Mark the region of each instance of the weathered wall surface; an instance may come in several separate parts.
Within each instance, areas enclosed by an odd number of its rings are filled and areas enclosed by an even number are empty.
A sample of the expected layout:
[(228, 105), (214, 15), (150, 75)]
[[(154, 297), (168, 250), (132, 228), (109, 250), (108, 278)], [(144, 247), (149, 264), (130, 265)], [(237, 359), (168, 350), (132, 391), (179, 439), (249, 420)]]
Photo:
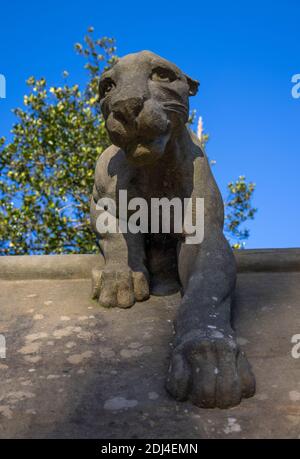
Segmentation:
[(240, 342), (247, 354), (257, 378), (257, 393), (254, 398), (243, 401), (239, 407), (227, 410), (202, 410), (188, 403), (177, 403), (165, 393), (164, 384), (172, 335), (172, 322), (179, 303), (179, 295), (162, 298), (155, 297), (128, 310), (104, 310), (89, 298), (89, 281), (90, 263), (98, 263), (97, 256), (5, 257), (0, 258), (0, 333), (6, 337), (6, 359), (0, 359), (0, 437), (35, 438), (44, 437), (125, 438), (300, 438), (300, 360), (292, 357), (292, 336), (300, 333), (300, 250), (294, 250), (246, 251), (237, 255), (239, 270), (235, 315), (235, 324)]

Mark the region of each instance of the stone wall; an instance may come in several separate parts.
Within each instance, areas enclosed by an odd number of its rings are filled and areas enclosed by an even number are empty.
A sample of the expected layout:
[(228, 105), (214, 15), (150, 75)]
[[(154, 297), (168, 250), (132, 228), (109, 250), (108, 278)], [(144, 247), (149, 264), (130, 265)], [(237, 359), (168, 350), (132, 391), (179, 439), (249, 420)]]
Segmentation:
[(229, 410), (202, 410), (188, 403), (177, 403), (166, 394), (164, 386), (172, 335), (172, 322), (179, 304), (179, 295), (164, 297), (151, 297), (146, 303), (138, 303), (128, 310), (100, 308), (89, 296), (91, 266), (101, 262), (97, 255), (80, 255), (13, 257), (0, 257), (0, 332), (6, 340), (6, 358), (0, 358), (0, 437), (29, 438), (51, 437), (71, 438), (297, 438), (300, 434), (300, 360), (292, 356), (292, 337), (300, 333), (300, 249), (277, 249), (273, 250), (246, 250), (235, 253), (239, 270), (234, 321), (241, 346), (245, 349), (257, 378), (257, 392), (254, 398), (243, 401), (240, 406)]

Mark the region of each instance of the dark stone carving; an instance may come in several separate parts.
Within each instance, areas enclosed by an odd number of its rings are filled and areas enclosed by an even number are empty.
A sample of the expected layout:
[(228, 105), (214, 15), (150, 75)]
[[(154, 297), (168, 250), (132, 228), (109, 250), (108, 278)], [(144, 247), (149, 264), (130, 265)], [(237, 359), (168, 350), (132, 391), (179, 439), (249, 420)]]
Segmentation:
[[(104, 269), (93, 272), (93, 295), (103, 306), (129, 308), (137, 301), (147, 300), (149, 294), (166, 295), (181, 289), (182, 299), (175, 326), (175, 338), (166, 385), (168, 391), (178, 400), (189, 399), (200, 407), (210, 408), (214, 407), (227, 408), (238, 404), (242, 397), (251, 397), (255, 391), (255, 380), (245, 355), (238, 346), (231, 322), (231, 306), (236, 278), (236, 267), (232, 251), (223, 234), (224, 210), (222, 200), (207, 159), (196, 136), (186, 126), (189, 110), (189, 97), (197, 93), (198, 83), (183, 73), (178, 67), (151, 52), (144, 51), (121, 58), (110, 70), (103, 73), (100, 80), (100, 102), (107, 129), (113, 145), (101, 154), (96, 166), (95, 181), (91, 203), (91, 222), (106, 262)], [(119, 190), (126, 190), (129, 198), (142, 197), (149, 203), (151, 198), (197, 197), (204, 198), (205, 215), (204, 226), (204, 238), (201, 244), (187, 244), (184, 231), (180, 234), (174, 232), (172, 224), (170, 234), (98, 233), (96, 221), (101, 211), (95, 206), (100, 198), (109, 197), (116, 201), (116, 222), (119, 217)]]

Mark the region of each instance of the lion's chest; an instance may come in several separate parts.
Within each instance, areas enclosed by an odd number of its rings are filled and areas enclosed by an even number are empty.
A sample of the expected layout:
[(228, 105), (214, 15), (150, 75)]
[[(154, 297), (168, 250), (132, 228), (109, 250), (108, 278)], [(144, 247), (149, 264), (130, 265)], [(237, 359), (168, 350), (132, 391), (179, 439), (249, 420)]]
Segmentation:
[(179, 236), (182, 232), (184, 204), (184, 199), (188, 199), (191, 193), (189, 184), (183, 171), (179, 169), (171, 169), (163, 170), (158, 168), (155, 172), (151, 171), (148, 173), (134, 173), (123, 187), (122, 192), (122, 200), (119, 199), (119, 212), (122, 204), (122, 211), (126, 205), (127, 207), (126, 217), (129, 222), (136, 222), (147, 228), (147, 233), (167, 233)]

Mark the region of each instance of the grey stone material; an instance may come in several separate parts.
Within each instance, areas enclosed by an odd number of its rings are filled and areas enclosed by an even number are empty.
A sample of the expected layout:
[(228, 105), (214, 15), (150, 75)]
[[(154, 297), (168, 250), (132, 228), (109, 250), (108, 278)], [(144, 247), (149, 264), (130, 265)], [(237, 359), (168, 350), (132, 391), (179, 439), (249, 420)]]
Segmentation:
[(43, 255), (21, 256), (6, 256), (0, 257), (0, 279), (14, 280), (39, 279), (65, 279), (90, 278), (91, 267), (103, 264), (103, 259), (98, 255), (79, 254), (81, 255), (69, 254), (71, 255)]
[(235, 254), (239, 272), (300, 272), (300, 249), (296, 248), (287, 248), (285, 249), (262, 249), (242, 250), (236, 251)]
[[(300, 438), (300, 359), (292, 357), (292, 337), (300, 333), (299, 310), (299, 270), (288, 272), (282, 269), (244, 272), (238, 274), (235, 301), (234, 326), (239, 344), (247, 353), (256, 376), (257, 390), (255, 395), (234, 408), (209, 410), (200, 408), (189, 402), (181, 403), (170, 397), (163, 387), (172, 347), (173, 328), (172, 323), (180, 306), (180, 294), (163, 297), (153, 297), (128, 309), (98, 307), (97, 303), (89, 298), (90, 285), (89, 268), (85, 259), (95, 260), (95, 256), (75, 256), (78, 263), (82, 263), (82, 278), (64, 279), (65, 263), (71, 263), (73, 256), (38, 256), (34, 261), (36, 269), (43, 274), (48, 263), (56, 263), (56, 277), (49, 279), (41, 278), (0, 280), (0, 333), (6, 337), (6, 358), (0, 358), (0, 438), (106, 438), (110, 439), (137, 438), (205, 439), (210, 438)], [(263, 257), (270, 257), (268, 267), (273, 257), (274, 265), (286, 253), (286, 262), (299, 259), (299, 249), (287, 250), (243, 251), (243, 266), (260, 252)], [(0, 257), (2, 268), (6, 261), (25, 265), (32, 262), (32, 257)]]
[[(4, 256), (0, 257), (0, 279), (6, 280), (47, 279), (90, 279), (90, 273), (91, 267), (95, 269), (100, 266), (104, 265), (104, 260), (100, 255), (90, 254), (81, 254), (79, 255), (59, 255), (11, 256)], [(300, 272), (300, 249), (294, 248), (288, 249), (250, 249), (234, 251), (238, 273), (249, 272)]]
[[(222, 198), (199, 140), (187, 126), (189, 110), (189, 97), (197, 93), (199, 83), (182, 72), (176, 65), (149, 51), (142, 51), (122, 58), (101, 76), (99, 85), (100, 103), (107, 130), (113, 145), (101, 154), (96, 166), (95, 181), (91, 203), (91, 223), (105, 259), (105, 265), (93, 270), (93, 283), (92, 294), (102, 306), (109, 307), (129, 308), (137, 301), (146, 301), (150, 295), (166, 295), (181, 290), (182, 294), (181, 304), (174, 323), (175, 329), (174, 344), (166, 381), (166, 387), (176, 400), (190, 400), (200, 407), (211, 408), (215, 407), (226, 408), (239, 404), (242, 398), (251, 397), (255, 391), (255, 380), (245, 353), (241, 350), (231, 323), (231, 309), (236, 279), (236, 265), (232, 250), (223, 234), (224, 210)], [(119, 227), (122, 223), (119, 199), (119, 190), (126, 190), (129, 200), (133, 198), (143, 198), (151, 209), (151, 198), (178, 198), (183, 204), (185, 199), (204, 198), (204, 238), (201, 244), (188, 244), (184, 227), (179, 234), (175, 229), (176, 213), (172, 213), (170, 234), (119, 232), (112, 233), (99, 230), (97, 220), (102, 212), (97, 204), (101, 198), (112, 198), (117, 206), (114, 218)]]

